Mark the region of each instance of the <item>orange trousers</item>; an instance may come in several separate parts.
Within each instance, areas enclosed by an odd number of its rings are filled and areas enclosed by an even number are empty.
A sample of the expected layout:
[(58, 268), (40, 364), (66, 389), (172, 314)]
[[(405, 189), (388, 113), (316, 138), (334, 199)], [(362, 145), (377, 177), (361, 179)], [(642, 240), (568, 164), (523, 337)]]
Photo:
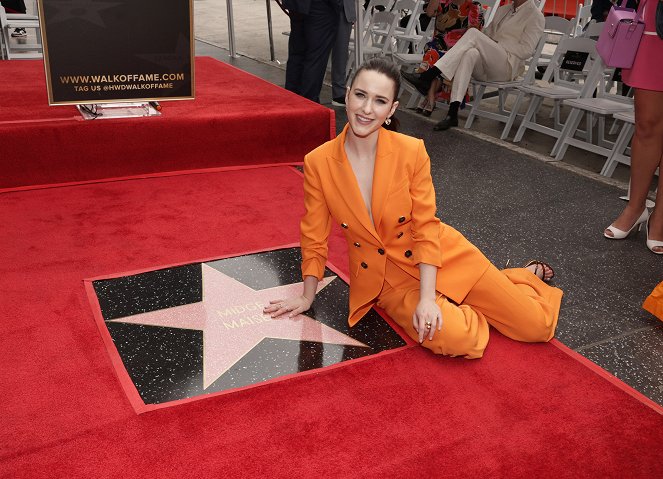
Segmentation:
[[(523, 268), (499, 270), (492, 265), (475, 285), (462, 303), (458, 305), (450, 301), (443, 295), (438, 296), (437, 302), (441, 310), (443, 323), (441, 331), (436, 331), (432, 340), (425, 339), (422, 345), (438, 354), (464, 357), (470, 359), (481, 358), (489, 340), (489, 324), (513, 340), (528, 342), (547, 342), (553, 337), (558, 318), (563, 293), (560, 289), (549, 286), (528, 270)], [(418, 342), (418, 334), (412, 323), (412, 317), (419, 300), (419, 281), (412, 277), (412, 280), (395, 287), (386, 282), (376, 304), (381, 308), (404, 329), (411, 338)]]
[(663, 321), (663, 282), (660, 282), (655, 288), (652, 292), (646, 299), (643, 305), (643, 308), (651, 313), (659, 319)]

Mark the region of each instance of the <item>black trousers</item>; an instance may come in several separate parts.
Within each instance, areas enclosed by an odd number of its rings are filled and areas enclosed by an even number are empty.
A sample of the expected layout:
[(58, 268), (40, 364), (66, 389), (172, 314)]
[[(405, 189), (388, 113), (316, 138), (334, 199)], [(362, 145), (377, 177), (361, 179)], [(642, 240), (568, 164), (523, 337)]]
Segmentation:
[(285, 88), (306, 98), (319, 103), (319, 97), (329, 57), (335, 38), (339, 17), (338, 5), (332, 0), (311, 0), (309, 13), (305, 15), (294, 11), (290, 11), (290, 21), (291, 29), (288, 46), (288, 58), (287, 62)]

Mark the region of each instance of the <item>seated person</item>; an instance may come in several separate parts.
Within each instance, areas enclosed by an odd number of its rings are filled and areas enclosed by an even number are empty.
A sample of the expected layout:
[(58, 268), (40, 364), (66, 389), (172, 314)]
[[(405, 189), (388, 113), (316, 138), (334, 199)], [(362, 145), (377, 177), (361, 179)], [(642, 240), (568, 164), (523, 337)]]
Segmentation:
[[(426, 15), (435, 18), (435, 28), (432, 40), (425, 45), (424, 50), (423, 60), (416, 72), (421, 73), (427, 70), (437, 62), (462, 36), (470, 28), (482, 29), (484, 23), (483, 8), (480, 2), (471, 0), (432, 0), (427, 4)], [(436, 78), (431, 84), (428, 93), (420, 102), (417, 108), (418, 112), (422, 113), (426, 116), (430, 116), (434, 109), (437, 98), (449, 101), (450, 91), (443, 83)]]
[[(12, 13), (25, 14), (27, 9), (24, 0), (0, 0), (0, 5), (6, 9), (6, 13)], [(27, 35), (25, 28), (16, 28), (11, 35), (13, 37), (26, 37)]]
[(499, 7), (492, 22), (482, 32), (475, 28), (469, 29), (455, 45), (427, 71), (421, 74), (402, 72), (403, 78), (417, 88), (420, 93), (427, 95), (433, 80), (441, 75), (445, 81), (452, 81), (449, 111), (446, 118), (435, 125), (435, 130), (445, 130), (458, 124), (457, 114), (461, 101), (464, 97), (472, 77), (485, 81), (511, 81), (523, 73), (525, 61), (532, 56), (543, 32), (545, 23), (543, 15), (532, 0), (515, 0), (512, 4)]

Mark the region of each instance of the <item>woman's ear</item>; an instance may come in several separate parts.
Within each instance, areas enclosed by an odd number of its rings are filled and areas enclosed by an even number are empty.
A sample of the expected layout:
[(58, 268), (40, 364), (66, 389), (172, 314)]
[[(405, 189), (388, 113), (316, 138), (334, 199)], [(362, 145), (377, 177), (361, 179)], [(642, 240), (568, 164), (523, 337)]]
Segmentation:
[(345, 102), (347, 106), (348, 102), (350, 91), (350, 86), (347, 86), (346, 89), (345, 98)]
[(393, 116), (399, 104), (399, 101), (394, 101), (392, 107), (388, 116), (390, 117)]

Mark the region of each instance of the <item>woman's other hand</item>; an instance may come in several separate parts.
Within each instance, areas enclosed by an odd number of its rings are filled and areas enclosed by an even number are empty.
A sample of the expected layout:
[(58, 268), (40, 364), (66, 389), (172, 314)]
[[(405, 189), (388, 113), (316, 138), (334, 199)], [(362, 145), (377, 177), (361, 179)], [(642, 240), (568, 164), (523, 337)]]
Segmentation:
[(286, 299), (273, 300), (262, 310), (266, 314), (270, 314), (271, 318), (275, 318), (286, 314), (291, 318), (310, 309), (312, 302), (312, 300), (303, 295), (300, 296)]
[(442, 314), (440, 309), (434, 299), (422, 299), (419, 302), (413, 316), (413, 327), (418, 332), (420, 345), (425, 339), (432, 340), (436, 331), (440, 331), (442, 326)]

